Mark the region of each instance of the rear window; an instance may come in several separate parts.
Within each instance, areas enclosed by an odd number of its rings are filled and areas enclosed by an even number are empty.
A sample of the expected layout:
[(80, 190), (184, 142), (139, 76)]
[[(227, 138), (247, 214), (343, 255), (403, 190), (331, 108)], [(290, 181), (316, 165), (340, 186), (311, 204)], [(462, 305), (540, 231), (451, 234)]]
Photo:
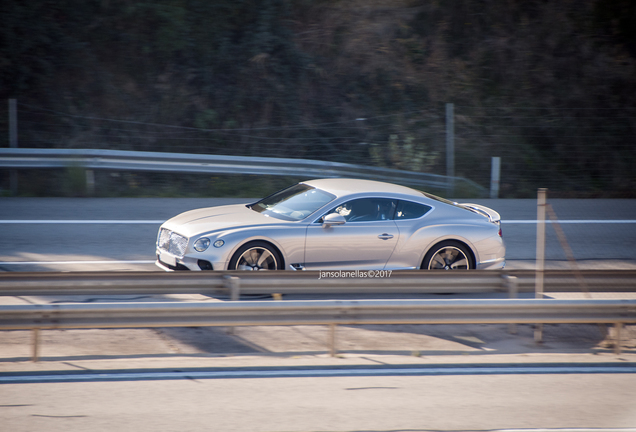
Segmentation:
[(398, 204), (395, 215), (395, 220), (415, 219), (419, 218), (426, 214), (432, 207), (423, 204), (407, 201), (399, 201)]

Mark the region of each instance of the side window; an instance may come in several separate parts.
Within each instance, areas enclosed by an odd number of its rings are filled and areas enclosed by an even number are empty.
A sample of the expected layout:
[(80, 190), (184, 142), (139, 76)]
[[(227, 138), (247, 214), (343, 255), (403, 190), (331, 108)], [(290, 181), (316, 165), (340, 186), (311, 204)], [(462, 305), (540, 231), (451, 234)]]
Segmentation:
[(347, 222), (363, 222), (368, 221), (391, 220), (394, 215), (396, 207), (396, 200), (383, 198), (361, 198), (346, 202), (333, 209), (329, 213), (338, 213), (343, 216)]
[(395, 216), (395, 220), (415, 219), (421, 217), (431, 210), (430, 206), (418, 203), (407, 201), (399, 201), (397, 206), (397, 210)]

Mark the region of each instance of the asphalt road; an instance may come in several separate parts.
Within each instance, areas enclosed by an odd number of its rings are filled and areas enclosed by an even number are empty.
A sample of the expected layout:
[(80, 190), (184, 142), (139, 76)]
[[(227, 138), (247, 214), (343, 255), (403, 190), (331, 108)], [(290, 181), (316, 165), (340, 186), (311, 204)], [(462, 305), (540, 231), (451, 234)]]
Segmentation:
[[(179, 213), (196, 208), (249, 201), (242, 199), (167, 199), (13, 198), (0, 198), (0, 223), (3, 233), (0, 243), (0, 271), (38, 271), (145, 270), (154, 271), (154, 247), (158, 228), (161, 222)], [(560, 221), (568, 243), (582, 268), (636, 268), (636, 200), (601, 200), (549, 200)], [(533, 268), (536, 248), (536, 204), (536, 200), (472, 200), (496, 209), (502, 215), (504, 237), (507, 247), (507, 268)], [(567, 257), (553, 229), (548, 226), (546, 251), (547, 268), (568, 268)]]
[(549, 429), (632, 428), (636, 425), (636, 411), (633, 407), (636, 374), (572, 374), (558, 375), (514, 374), (460, 375), (428, 376), (367, 376), (233, 379), (129, 380), (98, 382), (0, 385), (0, 413), (3, 430), (15, 432), (40, 431), (54, 432), (89, 431), (221, 431), (225, 432), (308, 431), (491, 431), (503, 429)]
[[(391, 431), (536, 429), (540, 430), (636, 428), (636, 373), (608, 371), (600, 365), (636, 367), (636, 337), (632, 328), (624, 328), (624, 353), (613, 354), (611, 329), (597, 326), (546, 326), (542, 345), (534, 343), (532, 326), (519, 325), (517, 334), (509, 334), (507, 325), (492, 326), (340, 326), (337, 333), (339, 354), (336, 358), (326, 355), (327, 328), (315, 326), (237, 328), (233, 330), (211, 328), (42, 331), (41, 362), (31, 363), (31, 333), (24, 331), (0, 332), (0, 431), (192, 431)], [(193, 199), (56, 199), (0, 198), (0, 271), (154, 270), (154, 244), (158, 227), (163, 220), (190, 209), (245, 200)], [(636, 268), (636, 200), (554, 200), (553, 205), (581, 268)], [(510, 268), (530, 268), (534, 265), (536, 202), (532, 200), (477, 200), (501, 212)], [(183, 296), (64, 298), (4, 297), (3, 304), (48, 303), (76, 301), (219, 301), (196, 295)], [(565, 255), (552, 230), (548, 228), (547, 267), (567, 267)], [(429, 368), (429, 372), (402, 373), (394, 369)], [(86, 379), (67, 379), (65, 373), (82, 373)], [(475, 364), (487, 365), (492, 369), (473, 372)], [(375, 368), (373, 373), (359, 375), (360, 368)], [(529, 370), (514, 369), (521, 365), (530, 366)], [(563, 366), (549, 371), (543, 366)], [(238, 371), (248, 375), (231, 376)]]

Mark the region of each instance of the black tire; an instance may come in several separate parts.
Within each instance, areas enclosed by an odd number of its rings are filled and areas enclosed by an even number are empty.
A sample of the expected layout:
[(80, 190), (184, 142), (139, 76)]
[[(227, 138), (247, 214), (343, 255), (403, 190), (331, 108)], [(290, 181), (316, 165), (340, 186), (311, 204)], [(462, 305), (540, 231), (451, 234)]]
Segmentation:
[(422, 262), (421, 269), (432, 270), (468, 270), (475, 269), (475, 264), (473, 256), (470, 250), (463, 244), (456, 241), (449, 240), (438, 243), (427, 252)]
[(280, 270), (284, 269), (282, 259), (277, 250), (269, 243), (261, 241), (256, 241), (245, 244), (238, 249), (231, 259), (228, 266), (229, 270), (249, 270), (253, 271), (262, 270)]

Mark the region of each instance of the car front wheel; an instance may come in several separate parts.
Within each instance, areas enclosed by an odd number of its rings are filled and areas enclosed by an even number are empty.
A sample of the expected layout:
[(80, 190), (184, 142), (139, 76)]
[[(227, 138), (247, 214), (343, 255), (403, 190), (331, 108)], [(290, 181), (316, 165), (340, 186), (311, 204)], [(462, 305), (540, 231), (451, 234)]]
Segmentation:
[(444, 241), (434, 246), (425, 256), (422, 263), (421, 268), (431, 270), (469, 270), (475, 268), (471, 253), (463, 244), (455, 241)]
[(275, 270), (282, 269), (282, 262), (276, 250), (270, 245), (264, 242), (253, 242), (243, 246), (235, 253), (230, 261), (228, 268), (230, 270), (246, 270), (250, 271), (271, 270)]

